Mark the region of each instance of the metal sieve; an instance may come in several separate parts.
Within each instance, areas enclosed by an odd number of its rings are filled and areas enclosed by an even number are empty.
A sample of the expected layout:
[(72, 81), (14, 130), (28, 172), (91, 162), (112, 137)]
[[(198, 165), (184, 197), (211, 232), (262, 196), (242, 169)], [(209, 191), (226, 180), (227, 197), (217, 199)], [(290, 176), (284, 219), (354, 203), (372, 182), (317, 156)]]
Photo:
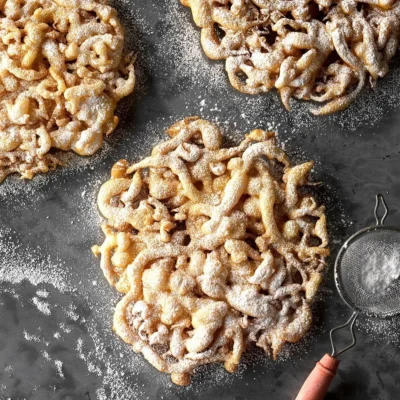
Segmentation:
[[(320, 360), (305, 382), (295, 400), (322, 400), (326, 393), (339, 365), (338, 356), (353, 347), (356, 343), (354, 325), (359, 313), (381, 318), (392, 316), (400, 313), (400, 281), (398, 277), (386, 289), (375, 292), (368, 289), (362, 283), (365, 276), (368, 257), (377, 254), (385, 255), (400, 252), (400, 229), (396, 227), (383, 225), (389, 211), (383, 195), (377, 194), (374, 212), (376, 225), (367, 227), (352, 235), (342, 246), (337, 256), (334, 269), (336, 286), (341, 297), (344, 301), (354, 312), (346, 323), (331, 330), (330, 337), (332, 348), (331, 355), (327, 354)], [(337, 331), (350, 325), (352, 341), (349, 345), (338, 351), (333, 340), (333, 334)], [(384, 210), (383, 217), (378, 216), (381, 204)]]
[[(394, 315), (400, 312), (400, 280), (398, 279), (384, 290), (373, 293), (369, 291), (361, 284), (363, 276), (365, 272), (366, 258), (370, 255), (379, 253), (384, 254), (393, 254), (396, 250), (400, 253), (400, 229), (392, 226), (385, 226), (384, 222), (388, 214), (388, 209), (383, 196), (379, 193), (376, 197), (376, 204), (374, 212), (376, 220), (376, 225), (362, 229), (349, 238), (344, 244), (338, 254), (335, 265), (335, 279), (337, 288), (342, 298), (356, 313), (361, 312), (377, 317), (386, 317)], [(385, 211), (383, 216), (379, 219), (378, 210), (381, 202)]]

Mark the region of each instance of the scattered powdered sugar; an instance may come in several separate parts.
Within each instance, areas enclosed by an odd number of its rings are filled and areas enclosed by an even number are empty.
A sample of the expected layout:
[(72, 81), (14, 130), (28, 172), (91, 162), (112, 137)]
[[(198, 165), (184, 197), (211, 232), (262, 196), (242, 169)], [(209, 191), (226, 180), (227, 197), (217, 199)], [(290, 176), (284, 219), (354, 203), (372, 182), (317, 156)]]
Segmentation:
[(41, 300), (37, 297), (35, 297), (32, 299), (32, 303), (36, 306), (39, 311), (46, 315), (51, 315), (50, 304)]
[[(220, 89), (222, 85), (228, 85), (223, 62), (213, 63), (206, 62), (207, 57), (205, 56), (200, 43), (200, 32), (189, 19), (187, 13), (183, 8), (179, 1), (174, 1), (166, 0), (168, 5), (166, 14), (163, 19), (163, 28), (165, 31), (165, 37), (166, 43), (160, 43), (157, 45), (162, 52), (167, 48), (171, 55), (170, 59), (175, 75), (181, 78), (176, 82), (178, 90), (181, 84), (188, 85), (184, 78), (186, 77), (192, 80), (202, 81), (206, 81), (209, 88)], [(169, 73), (171, 71), (170, 66), (166, 65)]]
[(41, 343), (45, 345), (45, 346), (49, 346), (50, 343), (39, 336), (38, 335), (34, 335), (29, 333), (25, 330), (23, 333), (24, 337), (27, 341), (33, 341), (31, 342)]
[[(275, 129), (284, 122), (283, 132), (289, 127), (291, 135), (306, 131), (311, 128), (315, 131), (335, 131), (338, 126), (349, 131), (353, 131), (362, 126), (374, 126), (393, 108), (400, 106), (400, 93), (397, 89), (400, 85), (399, 55), (394, 58), (388, 75), (378, 81), (374, 88), (367, 87), (347, 110), (327, 117), (317, 118), (309, 112), (310, 106), (309, 102), (292, 101), (292, 109), (290, 113), (283, 109), (278, 92), (273, 90), (265, 95), (243, 95), (231, 89), (224, 67), (224, 61), (211, 61), (203, 52), (200, 41), (200, 29), (193, 23), (190, 9), (181, 5), (179, 1), (160, 0), (158, 7), (162, 10), (162, 16), (154, 27), (149, 27), (145, 18), (138, 16), (147, 14), (139, 3), (132, 7), (132, 1), (124, 0), (126, 7), (133, 10), (138, 25), (144, 24), (138, 31), (142, 32), (142, 42), (150, 41), (157, 51), (149, 51), (145, 46), (142, 50), (148, 58), (147, 63), (150, 72), (168, 75), (168, 80), (174, 84), (174, 91), (196, 87), (203, 88), (197, 111), (206, 119), (215, 118), (216, 122), (225, 124), (227, 111), (231, 108), (241, 110), (233, 115), (233, 119), (245, 121), (249, 126), (264, 126), (266, 118)], [(193, 92), (189, 90), (181, 96), (189, 96), (186, 108), (192, 111), (193, 105)], [(166, 54), (163, 58), (163, 62), (160, 62), (160, 54)], [(220, 103), (229, 96), (229, 102)], [(155, 30), (158, 38), (153, 38)], [(230, 123), (234, 122), (230, 116)]]
[(400, 254), (399, 250), (394, 248), (392, 252), (388, 254), (384, 254), (381, 252), (373, 252), (365, 255), (364, 266), (362, 278), (362, 284), (367, 291), (374, 294), (385, 292), (400, 276)]
[[(310, 113), (310, 102), (292, 101), (292, 112), (284, 111), (278, 92), (273, 90), (264, 95), (244, 95), (231, 88), (224, 67), (224, 61), (214, 61), (207, 58), (202, 49), (200, 41), (200, 30), (193, 22), (190, 9), (181, 5), (178, 0), (160, 0), (155, 7), (158, 18), (155, 20), (153, 11), (149, 11), (147, 3), (140, 2), (133, 4), (132, 0), (123, 0), (114, 4), (116, 8), (127, 14), (127, 18), (122, 17), (123, 22), (129, 26), (132, 33), (127, 35), (127, 41), (131, 41), (141, 57), (139, 70), (145, 70), (151, 75), (156, 75), (158, 79), (163, 76), (168, 83), (167, 89), (160, 90), (159, 96), (170, 97), (170, 91), (178, 92), (188, 105), (176, 110), (173, 120), (193, 114), (194, 109), (193, 98), (193, 90), (201, 91), (197, 112), (203, 117), (221, 123), (233, 123), (240, 120), (250, 126), (264, 126), (267, 119), (274, 128), (282, 124), (282, 130), (292, 134), (303, 133), (311, 129), (316, 132), (331, 132), (340, 128), (349, 131), (353, 131), (361, 127), (374, 126), (386, 116), (391, 108), (400, 107), (400, 93), (397, 89), (400, 85), (399, 56), (394, 57), (389, 74), (378, 81), (375, 87), (366, 87), (352, 105), (346, 110), (337, 114), (318, 118)], [(233, 116), (227, 116), (230, 110), (236, 110)]]
[[(113, 311), (113, 307), (117, 300), (113, 290), (106, 285), (97, 286), (93, 292), (91, 279), (79, 286), (79, 291), (69, 283), (68, 279), (49, 279), (49, 275), (55, 277), (60, 276), (60, 271), (65, 269), (64, 265), (51, 262), (52, 270), (39, 269), (31, 283), (41, 286), (35, 291), (37, 300), (41, 301), (39, 297), (46, 298), (46, 302), (53, 304), (60, 289), (71, 300), (58, 302), (54, 307), (51, 316), (45, 313), (44, 318), (55, 319), (60, 312), (63, 316), (61, 321), (53, 332), (49, 332), (39, 327), (35, 333), (24, 331), (25, 340), (36, 343), (43, 348), (39, 351), (45, 361), (54, 363), (57, 375), (63, 379), (66, 375), (65, 362), (51, 356), (51, 351), (57, 343), (69, 342), (83, 331), (88, 332), (85, 336), (78, 336), (75, 347), (68, 350), (76, 353), (79, 358), (85, 362), (88, 372), (96, 375), (102, 382), (96, 392), (96, 397), (100, 400), (109, 400), (113, 399), (126, 400), (146, 398), (145, 394), (147, 390), (141, 379), (135, 379), (136, 373), (146, 374), (152, 382), (157, 382), (157, 386), (162, 387), (165, 394), (170, 390), (181, 392), (184, 397), (185, 388), (177, 388), (170, 381), (168, 376), (157, 372), (148, 364), (141, 355), (135, 355), (130, 347), (114, 336), (110, 328)], [(260, 352), (254, 352), (246, 353), (244, 362), (236, 373), (230, 374), (225, 371), (222, 365), (212, 365), (199, 368), (194, 377), (193, 387), (203, 387), (203, 382), (213, 382), (213, 385), (223, 386), (228, 385), (235, 380), (242, 379), (246, 369), (251, 368), (261, 374), (276, 364), (271, 359)], [(11, 279), (4, 274), (0, 278), (0, 282), (13, 283), (17, 293), (19, 285), (25, 280), (29, 281), (32, 269), (38, 260), (30, 259), (29, 252), (24, 254), (25, 260), (19, 260), (26, 268), (20, 270), (19, 280)], [(298, 344), (285, 348), (280, 357), (278, 363), (283, 362), (290, 358), (297, 358), (305, 355), (309, 349), (313, 336), (307, 335), (306, 340)], [(89, 308), (92, 312), (89, 318), (83, 317), (76, 302), (79, 297), (79, 304), (84, 300), (85, 307)]]
[[(62, 292), (67, 290), (69, 287), (67, 283), (67, 269), (56, 267), (49, 257), (44, 256), (40, 247), (34, 248), (25, 248), (11, 239), (13, 232), (8, 229), (0, 230), (0, 259), (2, 260), (0, 264), (0, 282), (8, 282), (14, 284), (18, 284), (27, 279), (31, 284), (36, 286), (41, 283), (47, 283), (52, 285)], [(36, 304), (46, 304), (37, 298)]]
[[(112, 289), (98, 282), (94, 289), (90, 278), (78, 287), (72, 285), (60, 271), (66, 270), (64, 264), (48, 262), (52, 266), (50, 270), (40, 267), (32, 279), (32, 271), (39, 260), (30, 258), (31, 251), (26, 250), (21, 252), (25, 258), (18, 261), (25, 267), (20, 269), (18, 280), (3, 271), (0, 275), (0, 282), (10, 282), (15, 284), (15, 292), (19, 291), (17, 286), (25, 279), (36, 285), (49, 284), (54, 287), (55, 294), (50, 286), (40, 287), (36, 290), (36, 299), (43, 298), (50, 304), (56, 296), (57, 291), (63, 290), (70, 300), (61, 307), (55, 304), (53, 313), (47, 317), (53, 319), (58, 312), (62, 313), (64, 322), (60, 322), (55, 330), (47, 335), (24, 331), (24, 338), (43, 346), (41, 353), (46, 361), (53, 362), (59, 377), (65, 377), (65, 363), (58, 358), (53, 360), (49, 353), (51, 348), (57, 343), (70, 342), (79, 332), (78, 327), (82, 327), (88, 335), (78, 337), (74, 348), (70, 348), (86, 365), (88, 372), (97, 376), (102, 382), (95, 394), (99, 400), (129, 400), (139, 398), (145, 398), (146, 388), (140, 379), (134, 379), (138, 372), (149, 374), (150, 380), (165, 391), (172, 390), (184, 394), (186, 389), (174, 387), (168, 376), (155, 372), (140, 355), (135, 355), (131, 348), (114, 336), (110, 328), (113, 311), (112, 306), (116, 304), (117, 299)], [(193, 379), (193, 388), (202, 387), (207, 381), (217, 386), (224, 386), (243, 378), (245, 372), (251, 369), (252, 373), (260, 377), (277, 364), (293, 363), (304, 358), (313, 347), (316, 338), (328, 332), (322, 332), (318, 323), (305, 338), (298, 343), (285, 346), (276, 362), (273, 361), (257, 348), (246, 353), (238, 371), (233, 374), (226, 373), (222, 365), (212, 365), (199, 368)], [(398, 323), (384, 320), (374, 320), (370, 319), (358, 325), (373, 338), (384, 335), (387, 340), (395, 340), (398, 335)], [(322, 287), (315, 301), (321, 304), (334, 295), (328, 288)], [(92, 311), (92, 315), (88, 318), (82, 316), (76, 303), (78, 297)], [(4, 235), (3, 231), (0, 241), (0, 247), (4, 247)], [(93, 268), (98, 268), (97, 263), (93, 263)], [(3, 258), (9, 265), (11, 260)], [(12, 247), (9, 241), (6, 247)], [(328, 338), (326, 342), (329, 347)]]
[(57, 152), (57, 156), (66, 166), (60, 167), (55, 171), (50, 172), (46, 174), (38, 174), (31, 180), (21, 179), (18, 175), (14, 174), (7, 177), (5, 181), (0, 186), (0, 198), (5, 200), (10, 199), (18, 202), (18, 198), (20, 194), (28, 195), (32, 197), (44, 196), (40, 193), (43, 188), (51, 186), (59, 185), (62, 180), (69, 176), (78, 174), (89, 168), (94, 169), (106, 158), (111, 154), (114, 149), (113, 140), (104, 143), (103, 148), (92, 156), (88, 157), (80, 156), (72, 152)]
[(388, 319), (381, 318), (364, 317), (361, 315), (356, 322), (357, 328), (367, 333), (369, 337), (369, 341), (374, 345), (389, 344), (400, 345), (400, 338), (399, 334), (400, 330), (400, 318), (395, 317)]
[(62, 322), (59, 326), (59, 327), (62, 331), (66, 333), (70, 333), (71, 331), (71, 329), (63, 323)]
[(37, 296), (43, 298), (48, 298), (50, 293), (46, 290), (45, 289), (41, 290), (38, 290), (36, 293)]
[(74, 321), (78, 321), (79, 317), (79, 315), (73, 311), (71, 310), (70, 309), (67, 313), (67, 315), (70, 319)]
[[(144, 394), (138, 382), (133, 382), (129, 380), (129, 375), (134, 376), (136, 368), (140, 368), (140, 364), (146, 361), (136, 358), (126, 358), (126, 350), (131, 351), (130, 349), (122, 348), (120, 342), (116, 341), (111, 344), (113, 350), (122, 354), (119, 362), (112, 358), (107, 356), (106, 346), (109, 346), (102, 337), (100, 332), (95, 325), (89, 323), (88, 328), (94, 348), (87, 346), (91, 343), (86, 343), (82, 338), (78, 339), (76, 349), (81, 359), (86, 362), (89, 371), (95, 374), (103, 380), (103, 386), (96, 390), (97, 399), (102, 400), (117, 399), (126, 400), (130, 399), (143, 398)], [(125, 374), (127, 363), (129, 367), (129, 374)]]
[[(149, 6), (147, 2), (134, 4), (129, 0), (115, 0), (110, 3), (118, 10), (126, 29), (126, 45), (134, 51), (137, 56), (135, 67), (137, 78), (137, 84), (134, 94), (139, 97), (145, 93), (148, 89), (147, 75), (156, 73), (169, 79), (173, 85), (175, 91), (186, 88), (189, 82), (194, 83), (201, 81), (206, 81), (209, 88), (218, 90), (226, 84), (226, 76), (223, 63), (209, 63), (202, 49), (199, 38), (199, 31), (191, 21), (190, 14), (178, 1), (159, 0), (156, 8), (164, 10), (161, 12), (157, 10), (157, 18), (155, 22), (153, 13), (149, 12)], [(162, 57), (164, 62), (159, 62)]]
[(59, 360), (55, 360), (54, 362), (57, 369), (57, 372), (60, 377), (64, 379), (65, 377), (62, 369), (63, 365), (63, 362)]

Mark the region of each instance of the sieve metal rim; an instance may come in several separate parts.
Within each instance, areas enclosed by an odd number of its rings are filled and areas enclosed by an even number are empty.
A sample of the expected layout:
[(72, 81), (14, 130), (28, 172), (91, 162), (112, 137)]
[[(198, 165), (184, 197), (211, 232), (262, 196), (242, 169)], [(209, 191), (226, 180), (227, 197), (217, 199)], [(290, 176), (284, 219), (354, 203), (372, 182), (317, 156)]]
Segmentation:
[(379, 230), (382, 231), (387, 231), (400, 233), (400, 228), (395, 226), (385, 225), (372, 225), (364, 228), (358, 231), (348, 238), (342, 246), (339, 251), (336, 258), (334, 268), (334, 278), (336, 287), (340, 296), (347, 306), (359, 313), (370, 316), (382, 318), (388, 318), (400, 314), (400, 308), (398, 311), (382, 313), (378, 312), (376, 313), (364, 310), (356, 306), (346, 295), (346, 291), (342, 288), (339, 277), (339, 272), (342, 258), (350, 246), (354, 241), (362, 236), (366, 235), (370, 232)]

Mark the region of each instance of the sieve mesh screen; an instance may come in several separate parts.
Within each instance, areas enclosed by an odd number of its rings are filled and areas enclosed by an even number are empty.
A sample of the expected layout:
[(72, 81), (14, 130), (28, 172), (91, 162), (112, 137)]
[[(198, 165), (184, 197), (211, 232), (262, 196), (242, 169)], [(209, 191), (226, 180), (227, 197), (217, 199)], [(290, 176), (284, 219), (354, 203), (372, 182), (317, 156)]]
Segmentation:
[(351, 238), (341, 251), (336, 262), (335, 273), (336, 282), (340, 293), (346, 302), (354, 309), (381, 317), (390, 316), (400, 312), (400, 232), (397, 228), (385, 227), (368, 228)]

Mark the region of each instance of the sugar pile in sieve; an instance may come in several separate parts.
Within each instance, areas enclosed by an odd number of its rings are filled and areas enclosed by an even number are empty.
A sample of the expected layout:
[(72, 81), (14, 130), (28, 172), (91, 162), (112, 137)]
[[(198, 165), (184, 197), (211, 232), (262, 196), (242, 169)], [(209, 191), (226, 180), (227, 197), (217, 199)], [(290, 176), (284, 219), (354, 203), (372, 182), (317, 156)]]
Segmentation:
[(361, 282), (364, 289), (369, 292), (375, 294), (385, 292), (400, 276), (400, 250), (394, 246), (390, 246), (382, 251), (377, 251), (369, 252), (364, 255), (364, 264), (365, 266), (362, 272)]

